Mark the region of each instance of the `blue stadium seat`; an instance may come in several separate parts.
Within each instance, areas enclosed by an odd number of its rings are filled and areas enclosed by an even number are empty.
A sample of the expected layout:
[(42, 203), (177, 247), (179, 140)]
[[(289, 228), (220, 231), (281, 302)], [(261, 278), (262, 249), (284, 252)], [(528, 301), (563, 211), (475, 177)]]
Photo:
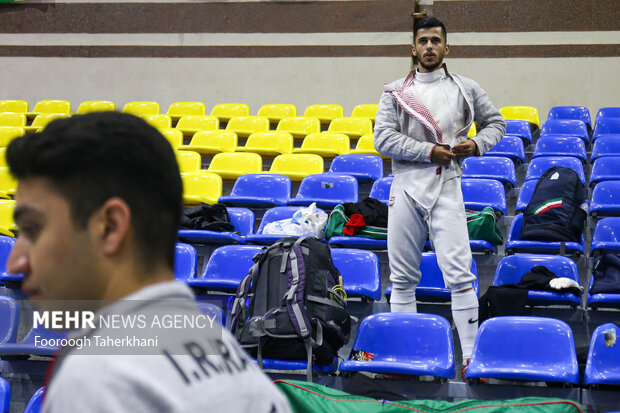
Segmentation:
[(329, 171), (330, 172), (342, 174), (347, 174), (355, 177), (360, 182), (367, 182), (374, 181), (382, 177), (383, 177), (383, 161), (381, 157), (377, 155), (351, 154), (347, 154), (343, 155), (340, 155), (334, 158), (331, 164)]
[(218, 248), (211, 254), (202, 274), (199, 278), (188, 280), (187, 284), (192, 287), (204, 288), (210, 291), (220, 292), (228, 294), (234, 294), (240, 282), (247, 274), (254, 263), (252, 259), (254, 256), (262, 251), (262, 247), (258, 246), (242, 245), (226, 245)]
[(595, 141), (594, 140), (591, 157), (592, 161), (593, 161), (600, 157), (615, 156), (620, 156), (620, 134), (616, 135), (608, 135), (602, 136)]
[(592, 129), (592, 125), (590, 113), (586, 107), (582, 106), (555, 106), (550, 109), (547, 119), (570, 119), (583, 121), (591, 132)]
[(0, 343), (12, 343), (16, 342), (19, 323), (19, 304), (15, 299), (5, 296), (0, 296)]
[[(285, 371), (300, 370), (307, 370), (307, 361), (295, 360), (281, 360), (277, 359), (263, 358), (263, 370), (276, 370), (281, 372)], [(335, 357), (334, 362), (330, 365), (322, 365), (314, 364), (311, 369), (316, 372), (327, 373), (334, 373), (337, 368), (337, 360)]]
[(509, 158), (517, 165), (519, 165), (525, 162), (525, 151), (523, 142), (520, 137), (514, 136), (504, 136), (499, 143), (489, 150), (482, 156), (501, 156)]
[(577, 120), (572, 120), (550, 119), (543, 124), (540, 135), (541, 138), (548, 135), (561, 135), (578, 137), (583, 140), (586, 145), (589, 141), (589, 134), (587, 126), (583, 121)]
[(348, 372), (362, 371), (379, 373), (413, 375), (428, 375), (445, 378), (453, 378), (455, 374), (451, 326), (449, 322), (440, 316), (420, 313), (375, 313), (365, 318), (361, 323), (353, 347), (352, 353), (358, 351), (373, 354), (372, 360), (347, 360), (342, 362), (339, 369)]
[(209, 319), (213, 319), (222, 326), (226, 325), (225, 324), (225, 317), (224, 310), (219, 306), (213, 303), (200, 301), (196, 301), (196, 305), (202, 314), (206, 315)]
[[(416, 300), (423, 302), (451, 302), (451, 290), (446, 288), (442, 273), (437, 263), (437, 258), (434, 252), (423, 252), (420, 267), (422, 275), (421, 279), (415, 290), (416, 296)], [(471, 270), (473, 274), (478, 275), (476, 261), (472, 258)], [(477, 296), (479, 296), (479, 282), (477, 278), (472, 284)], [(392, 289), (391, 285), (386, 288), (385, 295), (388, 302), (391, 295)]]
[(495, 317), (482, 323), (478, 332), (466, 376), (468, 378), (490, 378), (512, 380), (558, 382), (579, 384), (579, 372), (573, 334), (569, 326), (562, 321), (550, 318), (532, 317)]
[(620, 253), (620, 217), (607, 217), (598, 221), (594, 229), (592, 239), (590, 255), (593, 256), (607, 252), (616, 253)]
[(245, 244), (244, 237), (253, 233), (255, 216), (252, 210), (246, 208), (226, 207), (230, 217), (231, 223), (235, 228), (235, 232), (225, 232), (205, 230), (194, 230), (182, 229), (178, 231), (178, 235), (183, 241), (191, 243), (224, 244)]
[[(567, 257), (550, 255), (534, 254), (521, 254), (517, 255), (507, 256), (502, 259), (497, 267), (492, 286), (498, 286), (519, 283), (523, 275), (531, 271), (534, 266), (544, 266), (559, 277), (565, 277), (570, 279), (579, 283), (579, 275), (577, 267), (574, 261)], [(567, 304), (575, 307), (579, 305), (581, 301), (580, 297), (570, 293), (563, 293), (548, 291), (528, 290), (528, 303), (532, 305), (544, 305)]]
[[(518, 214), (514, 218), (510, 228), (505, 248), (507, 255), (518, 253), (556, 254), (560, 253), (561, 249), (561, 242), (557, 241), (538, 241), (520, 240), (520, 236), (523, 218), (523, 214)], [(583, 234), (579, 243), (573, 242), (565, 242), (565, 253), (568, 255), (583, 255), (585, 251), (585, 246)]]
[(543, 174), (547, 170), (555, 166), (561, 166), (570, 168), (576, 171), (581, 181), (584, 185), (586, 184), (584, 168), (582, 163), (578, 159), (571, 157), (545, 157), (534, 158), (530, 162), (526, 172), (525, 181), (534, 180), (538, 180)]
[(601, 293), (591, 294), (591, 290), (594, 280), (591, 274), (589, 284), (590, 287), (587, 296), (587, 306), (595, 310), (599, 308), (620, 308), (620, 294), (616, 293)]
[[(263, 234), (264, 227), (271, 222), (292, 218), (295, 212), (301, 208), (300, 206), (284, 206), (282, 207), (276, 207), (268, 209), (263, 216), (258, 229), (255, 234), (251, 234), (245, 237), (245, 241), (250, 244), (270, 245), (287, 235), (267, 234)], [(317, 212), (321, 211), (324, 212), (321, 208), (316, 208)]]
[(465, 206), (466, 209), (481, 211), (484, 207), (491, 206), (498, 214), (507, 215), (507, 206), (505, 192), (502, 184), (495, 180), (487, 179), (462, 179), (462, 189)]
[(291, 190), (292, 184), (290, 178), (284, 175), (272, 174), (246, 174), (241, 176), (236, 180), (229, 196), (224, 196), (220, 197), (218, 202), (226, 205), (242, 207), (259, 208), (287, 205), (286, 204), (291, 196)]
[(587, 162), (587, 156), (585, 143), (582, 139), (572, 136), (550, 135), (546, 135), (537, 141), (532, 157), (533, 158), (552, 156), (554, 157), (565, 156), (575, 157), (583, 163)]
[(518, 197), (516, 202), (515, 209), (515, 213), (519, 213), (525, 211), (529, 202), (530, 201), (537, 183), (537, 180), (531, 180), (523, 183), (520, 189)]
[(614, 336), (616, 341), (620, 339), (620, 327), (613, 323), (606, 323), (596, 328), (592, 335), (584, 376), (584, 385), (591, 385), (597, 384), (608, 385), (620, 385), (620, 346), (617, 341), (612, 345), (607, 344), (606, 336)]
[(592, 138), (594, 141), (599, 138), (606, 135), (615, 135), (620, 134), (620, 118), (604, 117), (596, 120), (595, 127)]
[(7, 236), (0, 235), (0, 284), (7, 282), (21, 282), (23, 278), (23, 274), (15, 274), (9, 273), (6, 269), (6, 265), (8, 261), (9, 256), (14, 246), (15, 242), (15, 238)]
[(10, 387), (8, 383), (4, 378), (0, 377), (0, 413), (9, 413), (11, 396)]
[(175, 248), (175, 259), (174, 268), (175, 278), (179, 281), (184, 282), (187, 280), (196, 278), (197, 255), (197, 251), (192, 245), (184, 243), (177, 242)]
[(26, 407), (23, 413), (39, 413), (41, 409), (45, 392), (45, 387), (40, 387), (34, 394), (31, 398)]
[(325, 173), (321, 174), (315, 174), (306, 176), (302, 181), (297, 192), (296, 196), (288, 201), (288, 205), (308, 206), (315, 202), (317, 206), (321, 208), (332, 209), (338, 204), (358, 202), (358, 183), (356, 179), (350, 175), (339, 174), (335, 173)]
[(596, 116), (596, 121), (603, 118), (620, 118), (620, 107), (605, 107), (599, 109)]
[(593, 186), (602, 181), (620, 180), (620, 156), (611, 156), (607, 157), (602, 157), (595, 160), (592, 167), (590, 179), (590, 185)]
[(486, 156), (481, 157), (471, 157), (464, 159), (462, 163), (463, 167), (463, 178), (479, 178), (494, 179), (500, 181), (506, 186), (517, 187), (515, 168), (513, 162), (504, 157)]
[(389, 177), (380, 178), (375, 181), (372, 186), (370, 191), (369, 196), (378, 200), (386, 204), (388, 203), (389, 199), (391, 186), (393, 181), (393, 176), (387, 176)]
[(505, 120), (506, 125), (506, 129), (505, 136), (516, 136), (522, 139), (525, 147), (529, 146), (532, 142), (532, 137), (531, 130), (530, 126), (528, 122), (524, 120)]
[(35, 345), (35, 339), (39, 345), (43, 342), (48, 343), (48, 340), (58, 341), (67, 337), (67, 331), (60, 332), (47, 330), (41, 326), (37, 326), (37, 328), (32, 328), (20, 342), (16, 343), (4, 343), (0, 344), (0, 357), (8, 355), (26, 355), (49, 356), (53, 356), (58, 350), (60, 346), (47, 346)]
[(337, 248), (351, 248), (373, 250), (387, 250), (387, 240), (379, 239), (373, 239), (364, 237), (356, 236), (336, 236), (330, 238), (328, 243), (330, 247)]
[(380, 264), (378, 257), (373, 252), (363, 250), (339, 248), (331, 249), (331, 253), (334, 264), (341, 274), (343, 278), (344, 287), (348, 297), (357, 297), (368, 298), (379, 302), (381, 298)]
[(605, 181), (599, 183), (594, 189), (592, 195), (592, 199), (590, 203), (590, 213), (592, 217), (613, 216), (620, 216), (620, 181)]

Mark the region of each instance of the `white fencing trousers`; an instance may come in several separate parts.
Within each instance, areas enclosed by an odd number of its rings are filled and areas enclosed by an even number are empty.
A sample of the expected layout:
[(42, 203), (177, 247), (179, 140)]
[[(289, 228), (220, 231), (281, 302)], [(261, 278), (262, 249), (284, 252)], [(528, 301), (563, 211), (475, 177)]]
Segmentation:
[(390, 300), (392, 303), (405, 305), (415, 302), (415, 289), (421, 277), (420, 266), (423, 248), (428, 234), (436, 254), (439, 267), (443, 275), (446, 287), (454, 291), (471, 287), (476, 277), (471, 271), (472, 259), (461, 187), (461, 178), (457, 177), (444, 182), (440, 193), (434, 206), (428, 210), (420, 206), (395, 179), (390, 192), (390, 197), (387, 242), (390, 271), (390, 280), (394, 286)]

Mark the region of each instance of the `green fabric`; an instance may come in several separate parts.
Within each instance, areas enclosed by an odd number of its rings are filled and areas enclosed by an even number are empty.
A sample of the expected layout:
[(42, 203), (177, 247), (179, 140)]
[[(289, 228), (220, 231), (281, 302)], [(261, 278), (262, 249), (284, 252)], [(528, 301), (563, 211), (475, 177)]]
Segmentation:
[(399, 412), (440, 413), (458, 412), (491, 413), (579, 413), (581, 409), (579, 404), (569, 400), (553, 398), (529, 397), (507, 400), (484, 401), (470, 400), (455, 402), (432, 400), (412, 400), (392, 402), (384, 401), (353, 395), (318, 384), (309, 382), (292, 380), (284, 381), (276, 380), (275, 384), (287, 397), (294, 413), (314, 413), (318, 412), (341, 413), (395, 413)]
[(496, 216), (494, 210), (490, 207), (486, 207), (481, 211), (474, 211), (466, 210), (467, 222), (469, 237), (472, 240), (484, 240), (489, 242), (493, 245), (499, 245), (503, 244), (503, 238), (501, 233), (496, 224)]
[[(349, 220), (349, 218), (345, 213), (343, 205), (340, 204), (335, 207), (330, 214), (325, 233), (325, 239), (328, 240), (332, 237), (337, 236), (343, 236), (343, 232), (346, 224)], [(363, 237), (375, 239), (387, 239), (387, 228), (366, 225), (360, 228), (360, 230), (354, 235), (357, 237)]]

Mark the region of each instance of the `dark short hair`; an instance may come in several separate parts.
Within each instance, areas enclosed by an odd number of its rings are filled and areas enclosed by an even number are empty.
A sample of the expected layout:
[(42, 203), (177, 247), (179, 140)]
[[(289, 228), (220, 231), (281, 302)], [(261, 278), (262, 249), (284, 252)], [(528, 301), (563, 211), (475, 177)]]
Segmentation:
[(414, 31), (413, 35), (414, 39), (414, 44), (419, 29), (424, 29), (436, 27), (441, 27), (443, 38), (444, 36), (444, 42), (447, 42), (447, 33), (445, 25), (441, 21), (436, 18), (431, 16), (421, 18), (414, 23)]
[(127, 203), (131, 211), (131, 224), (135, 235), (138, 252), (144, 262), (162, 262), (163, 256), (170, 268), (174, 268), (175, 242), (182, 212), (182, 184), (176, 157), (170, 144), (159, 132), (142, 119), (132, 115), (115, 112), (99, 112), (54, 120), (41, 132), (28, 135), (11, 142), (7, 149), (6, 157), (12, 175), (19, 180), (26, 178), (46, 178), (53, 184), (56, 191), (67, 200), (74, 223), (78, 228), (85, 228), (91, 215), (110, 198), (119, 197)]

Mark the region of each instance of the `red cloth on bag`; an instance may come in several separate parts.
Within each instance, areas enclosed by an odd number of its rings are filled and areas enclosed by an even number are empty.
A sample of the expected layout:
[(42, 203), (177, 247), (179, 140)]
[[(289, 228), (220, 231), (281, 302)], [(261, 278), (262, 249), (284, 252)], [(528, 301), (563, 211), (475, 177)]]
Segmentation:
[(359, 214), (353, 214), (345, 225), (345, 229), (343, 231), (343, 235), (353, 236), (362, 227), (366, 225), (363, 215)]

